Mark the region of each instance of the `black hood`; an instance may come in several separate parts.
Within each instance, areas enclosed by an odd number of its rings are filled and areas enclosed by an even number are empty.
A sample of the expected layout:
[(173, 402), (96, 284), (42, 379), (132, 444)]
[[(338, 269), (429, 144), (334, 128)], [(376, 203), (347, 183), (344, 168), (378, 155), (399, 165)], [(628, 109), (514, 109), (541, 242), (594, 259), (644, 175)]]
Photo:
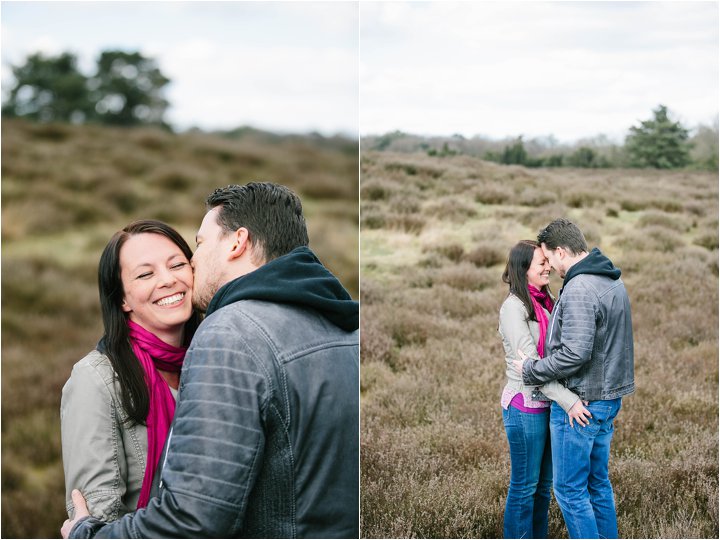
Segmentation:
[(293, 304), (314, 309), (335, 325), (347, 331), (355, 331), (359, 325), (359, 304), (353, 300), (336, 277), (326, 269), (312, 251), (306, 247), (299, 247), (287, 254), (270, 261), (254, 271), (238, 278), (222, 286), (213, 297), (206, 311), (206, 315), (232, 303), (242, 300), (259, 300), (272, 302)]
[(621, 272), (619, 268), (615, 267), (611, 261), (596, 247), (591, 250), (586, 257), (571, 267), (565, 276), (563, 283), (563, 287), (574, 277), (581, 274), (588, 274), (603, 275), (615, 280), (620, 278)]

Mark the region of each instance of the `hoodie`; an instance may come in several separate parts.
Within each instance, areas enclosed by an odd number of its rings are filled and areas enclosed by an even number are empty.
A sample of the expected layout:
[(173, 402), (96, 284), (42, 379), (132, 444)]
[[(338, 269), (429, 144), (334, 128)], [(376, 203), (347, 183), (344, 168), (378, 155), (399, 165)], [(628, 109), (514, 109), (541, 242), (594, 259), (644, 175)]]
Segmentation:
[(353, 300), (337, 278), (325, 268), (313, 252), (307, 247), (298, 247), (287, 254), (272, 260), (250, 273), (235, 279), (222, 286), (213, 297), (206, 311), (206, 316), (223, 307), (241, 300), (258, 300), (279, 303), (288, 303), (316, 310), (333, 324), (346, 331), (355, 331), (359, 325), (359, 303)]
[(586, 257), (572, 266), (568, 271), (563, 282), (563, 288), (567, 285), (570, 280), (580, 274), (587, 274), (602, 275), (615, 280), (619, 279), (621, 275), (621, 270), (613, 265), (613, 263), (596, 247), (590, 251)]

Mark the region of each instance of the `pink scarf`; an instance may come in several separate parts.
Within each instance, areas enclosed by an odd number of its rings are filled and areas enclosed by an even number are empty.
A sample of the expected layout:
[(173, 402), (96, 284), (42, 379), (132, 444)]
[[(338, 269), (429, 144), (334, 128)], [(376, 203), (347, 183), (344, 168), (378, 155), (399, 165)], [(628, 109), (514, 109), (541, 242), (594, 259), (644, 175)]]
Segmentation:
[(143, 368), (149, 393), (149, 409), (146, 421), (147, 427), (148, 450), (146, 467), (137, 508), (142, 508), (148, 505), (153, 480), (175, 410), (175, 401), (167, 383), (156, 369), (177, 373), (181, 371), (184, 358), (187, 349), (169, 345), (136, 323), (128, 321), (130, 343), (133, 351)]
[(539, 325), (539, 337), (537, 345), (537, 350), (540, 358), (544, 358), (545, 341), (548, 325), (548, 318), (543, 309), (543, 306), (550, 313), (554, 306), (553, 301), (549, 294), (538, 289), (534, 286), (528, 283), (528, 288), (534, 308), (535, 315)]

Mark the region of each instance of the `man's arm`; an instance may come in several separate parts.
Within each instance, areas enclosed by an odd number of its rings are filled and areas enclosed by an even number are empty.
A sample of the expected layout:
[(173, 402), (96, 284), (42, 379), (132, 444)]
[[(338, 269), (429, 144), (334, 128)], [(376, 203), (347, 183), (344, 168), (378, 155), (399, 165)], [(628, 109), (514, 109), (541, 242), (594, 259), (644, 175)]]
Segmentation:
[(539, 385), (551, 380), (555, 380), (568, 377), (579, 370), (591, 358), (596, 328), (596, 315), (595, 311), (597, 303), (594, 295), (585, 288), (579, 287), (566, 290), (563, 294), (563, 308), (561, 342), (559, 347), (548, 356), (537, 361), (526, 361), (523, 366), (523, 380), (526, 385)]
[(233, 537), (242, 529), (249, 496), (258, 474), (264, 447), (262, 421), (268, 393), (267, 375), (237, 328), (225, 327), (217, 319), (200, 330), (187, 354), (182, 374), (177, 408), (161, 478), (160, 495), (151, 500), (147, 507), (107, 525), (91, 518), (79, 521), (70, 533), (72, 538), (90, 538)]

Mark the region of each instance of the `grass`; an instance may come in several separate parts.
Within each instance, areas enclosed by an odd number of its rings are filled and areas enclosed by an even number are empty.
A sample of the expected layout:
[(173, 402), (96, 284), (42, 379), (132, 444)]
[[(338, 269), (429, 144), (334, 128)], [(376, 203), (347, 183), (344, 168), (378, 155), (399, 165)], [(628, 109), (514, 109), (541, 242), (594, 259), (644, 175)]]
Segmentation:
[(255, 131), (236, 139), (201, 133), (174, 134), (146, 128), (118, 129), (96, 126), (40, 125), (14, 120), (2, 121), (2, 537), (56, 537), (66, 516), (60, 440), (59, 409), (61, 390), (74, 364), (94, 347), (102, 332), (96, 278), (99, 255), (112, 234), (134, 219), (153, 218), (164, 220), (176, 227), (191, 244), (204, 212), (204, 199), (215, 187), (264, 179), (288, 185), (302, 197), (312, 248), (356, 299), (358, 295), (358, 173), (357, 142), (340, 138), (323, 139), (313, 136), (274, 136)]
[[(369, 209), (374, 221), (369, 226), (361, 217), (361, 536), (369, 538), (417, 537), (500, 538), (510, 470), (509, 454), (498, 402), (504, 382), (504, 355), (497, 329), (498, 311), (508, 289), (500, 280), (509, 248), (520, 239), (534, 239), (540, 227), (563, 215), (578, 223), (592, 246), (598, 245), (622, 270), (633, 308), (637, 392), (625, 399), (617, 421), (609, 468), (616, 495), (620, 535), (627, 538), (718, 538), (718, 177), (716, 173), (565, 169), (548, 171), (496, 165), (466, 156), (435, 158), (424, 155), (366, 152), (361, 159), (361, 216)], [(406, 199), (404, 216), (424, 224), (410, 231), (390, 224), (399, 213), (397, 199)], [(550, 537), (568, 537), (556, 502), (551, 503)], [(555, 275), (550, 286), (557, 292), (561, 282)]]

